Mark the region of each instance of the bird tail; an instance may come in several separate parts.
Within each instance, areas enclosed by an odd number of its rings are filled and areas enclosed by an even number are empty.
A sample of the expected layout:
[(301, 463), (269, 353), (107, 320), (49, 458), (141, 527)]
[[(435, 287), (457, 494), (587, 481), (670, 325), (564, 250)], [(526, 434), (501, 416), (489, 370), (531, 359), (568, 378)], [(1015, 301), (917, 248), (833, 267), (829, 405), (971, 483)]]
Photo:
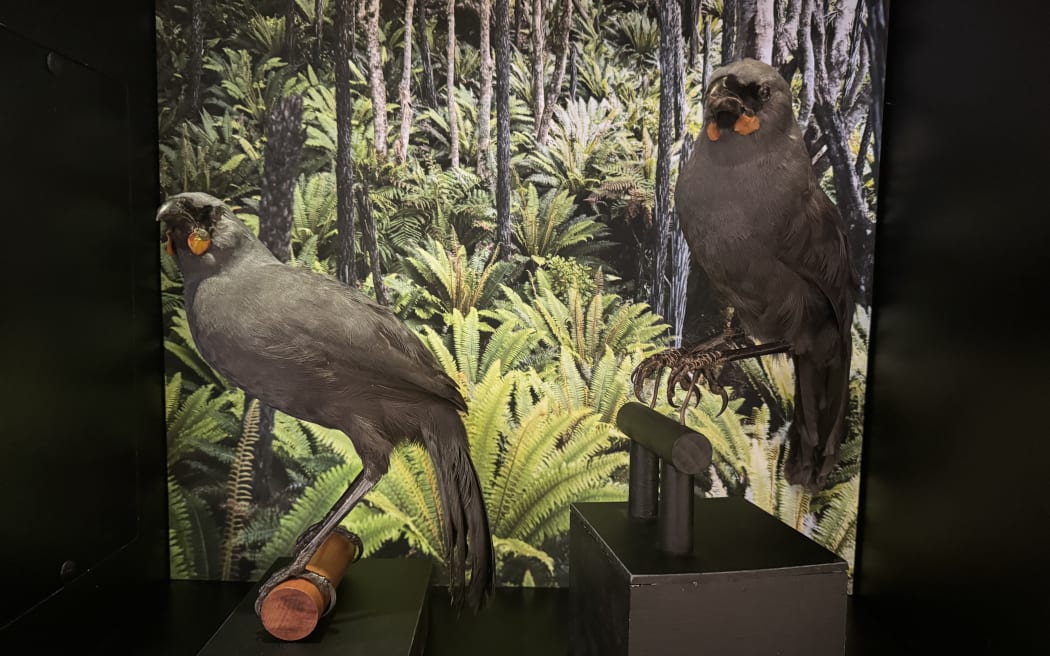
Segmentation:
[[(477, 473), (470, 458), (468, 438), (462, 420), (456, 411), (450, 408), (435, 414), (435, 423), (422, 431), (423, 445), (434, 463), (444, 520), (445, 548), (449, 571), (449, 589), (453, 604), (458, 610), (466, 603), (476, 612), (482, 608), (493, 593), (495, 585), (495, 558), (489, 520)], [(468, 565), (470, 574), (469, 585), (466, 581)]]
[(824, 358), (812, 352), (795, 355), (795, 393), (793, 419), (788, 434), (791, 453), (785, 471), (786, 480), (815, 492), (824, 487), (830, 474), (839, 461), (840, 447), (846, 436), (850, 389), (850, 359), (852, 351), (852, 340), (849, 332), (837, 335), (832, 356)]

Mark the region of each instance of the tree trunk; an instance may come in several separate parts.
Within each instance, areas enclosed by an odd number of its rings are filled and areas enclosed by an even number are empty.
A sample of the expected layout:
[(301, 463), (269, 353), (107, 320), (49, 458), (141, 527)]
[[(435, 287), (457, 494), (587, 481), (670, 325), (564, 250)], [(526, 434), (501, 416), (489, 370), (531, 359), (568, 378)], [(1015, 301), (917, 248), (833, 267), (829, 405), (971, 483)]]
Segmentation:
[(376, 228), (372, 206), (365, 182), (356, 188), (357, 208), (362, 220), (362, 236), (370, 256), (373, 285), (377, 302), (383, 305), (388, 305), (382, 274), (381, 260), (379, 253)]
[(513, 25), (514, 33), (514, 44), (519, 50), (524, 47), (523, 39), (522, 35), (524, 27), (525, 6), (529, 0), (515, 0), (514, 21)]
[(459, 144), (458, 115), (455, 98), (455, 61), (456, 45), (455, 22), (455, 0), (448, 0), (447, 9), (448, 32), (447, 47), (447, 108), (450, 137), (450, 148), (451, 168), (459, 168)]
[(285, 59), (290, 65), (294, 65), (296, 56), (295, 41), (296, 10), (297, 10), (296, 0), (286, 0), (284, 20), (284, 37), (282, 51)]
[(577, 97), (578, 83), (578, 69), (576, 61), (577, 53), (575, 44), (570, 44), (569, 48), (570, 52), (569, 61), (569, 85), (568, 96), (570, 100), (575, 101)]
[(324, 16), (325, 0), (315, 0), (315, 38), (314, 61), (313, 63), (315, 72), (319, 72), (322, 64), (322, 54), (324, 23)]
[(869, 56), (869, 74), (872, 81), (871, 88), (869, 124), (873, 135), (873, 152), (874, 164), (872, 168), (874, 184), (877, 191), (879, 180), (879, 164), (881, 160), (883, 115), (885, 62), (882, 57), (885, 46), (887, 23), (885, 0), (876, 0), (868, 5), (869, 9), (864, 37)]
[(404, 61), (401, 81), (399, 87), (399, 99), (401, 107), (401, 124), (399, 137), (395, 144), (395, 153), (398, 163), (404, 163), (407, 155), (412, 120), (411, 89), (412, 65), (412, 36), (414, 0), (406, 0), (405, 5)]
[(679, 86), (682, 52), (682, 26), (679, 0), (666, 0), (659, 5), (660, 40), (659, 57), (661, 75), (655, 201), (652, 238), (653, 264), (649, 278), (649, 303), (654, 312), (667, 317), (668, 255), (673, 215), (670, 184), (672, 147), (676, 137), (679, 97)]
[(190, 6), (189, 55), (186, 76), (188, 86), (184, 102), (183, 118), (193, 118), (201, 110), (201, 84), (202, 80), (204, 47), (203, 38), (203, 6), (204, 0), (191, 0)]
[(490, 142), (493, 83), (493, 62), (491, 48), (491, 0), (479, 0), (478, 10), (480, 23), (480, 65), (481, 83), (478, 119), (478, 152), (477, 171), (479, 176), (487, 185), (491, 183)]
[(736, 58), (753, 58), (768, 64), (772, 64), (772, 59), (774, 36), (774, 13), (773, 0), (736, 0), (737, 27), (735, 33), (736, 44), (735, 49)]
[(772, 65), (777, 68), (785, 79), (790, 81), (798, 67), (796, 55), (799, 43), (799, 24), (804, 4), (803, 0), (777, 0), (777, 6), (775, 10), (777, 22), (775, 32)]
[(570, 46), (570, 39), (574, 4), (573, 0), (565, 0), (563, 9), (555, 37), (555, 48), (556, 64), (555, 71), (545, 94), (545, 102), (537, 129), (537, 141), (540, 147), (545, 147), (552, 118), (564, 79)]
[(298, 94), (280, 98), (271, 109), (266, 129), (266, 144), (264, 154), (264, 166), (259, 213), (259, 238), (280, 261), (287, 262), (291, 259), (291, 233), (293, 222), (293, 204), (295, 184), (304, 137), (302, 126), (303, 100)]
[(702, 88), (705, 95), (711, 80), (713, 64), (712, 44), (713, 36), (712, 20), (710, 15), (705, 12), (703, 16), (704, 30), (704, 41), (702, 77)]
[(538, 128), (538, 124), (544, 111), (545, 103), (544, 95), (546, 60), (544, 5), (544, 0), (533, 0), (532, 17), (532, 56), (533, 78), (533, 112)]
[(379, 41), (379, 20), (380, 0), (368, 0), (365, 9), (367, 16), (366, 30), (367, 48), (369, 63), (369, 77), (374, 119), (374, 137), (376, 154), (381, 159), (385, 159), (387, 152), (387, 134), (386, 91)]
[(721, 19), (722, 24), (721, 29), (722, 33), (721, 38), (721, 65), (725, 65), (734, 60), (735, 56), (736, 26), (737, 27), (737, 0), (723, 0)]
[(335, 21), (337, 40), (335, 59), (337, 144), (336, 165), (337, 195), (337, 224), (338, 246), (336, 258), (338, 279), (348, 286), (357, 286), (356, 262), (355, 221), (353, 202), (353, 177), (351, 136), (353, 99), (351, 90), (350, 63), (354, 13), (350, 0), (336, 0)]
[(685, 6), (688, 10), (683, 17), (687, 27), (689, 55), (688, 62), (688, 67), (691, 69), (695, 64), (699, 51), (700, 30), (699, 27), (703, 10), (700, 0), (686, 0)]
[(509, 106), (510, 66), (510, 23), (509, 0), (495, 0), (496, 33), (496, 101), (497, 123), (497, 176), (496, 187), (497, 239), (502, 259), (508, 260), (513, 252), (510, 209), (510, 110)]
[(838, 78), (844, 77), (851, 59), (850, 52), (850, 45), (859, 41), (852, 39), (857, 22), (860, 0), (838, 0), (835, 5), (834, 18), (830, 27), (827, 64), (829, 73)]
[[(266, 129), (266, 143), (259, 215), (259, 238), (279, 261), (288, 262), (291, 258), (291, 234), (294, 217), (294, 190), (305, 135), (302, 128), (303, 102), (301, 95), (293, 95), (280, 98), (271, 109)], [(273, 478), (273, 436), (274, 414), (273, 409), (260, 402), (259, 438), (255, 447), (253, 493), (258, 504), (268, 504), (274, 496), (270, 482)], [(250, 404), (251, 398), (246, 396), (246, 409)]]
[(426, 0), (422, 0), (416, 12), (417, 18), (417, 30), (420, 41), (420, 53), (423, 66), (423, 89), (428, 105), (435, 110), (439, 109), (430, 45), (428, 23), (426, 16)]
[(870, 293), (871, 241), (868, 235), (871, 225), (861, 190), (860, 180), (854, 173), (852, 156), (849, 147), (850, 134), (844, 125), (836, 104), (841, 81), (833, 77), (827, 60), (834, 55), (829, 52), (821, 9), (815, 12), (811, 17), (812, 51), (815, 65), (814, 76), (814, 101), (813, 114), (817, 124), (826, 137), (827, 154), (832, 170), (835, 189), (835, 201), (848, 227), (851, 252), (855, 267), (860, 277), (861, 291), (865, 306)]

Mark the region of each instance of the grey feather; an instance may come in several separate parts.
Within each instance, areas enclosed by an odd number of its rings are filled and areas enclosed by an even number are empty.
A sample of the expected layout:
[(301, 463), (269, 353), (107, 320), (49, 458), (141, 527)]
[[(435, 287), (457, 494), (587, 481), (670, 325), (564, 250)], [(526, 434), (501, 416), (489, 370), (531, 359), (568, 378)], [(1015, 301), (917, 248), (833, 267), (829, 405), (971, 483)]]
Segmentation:
[[(704, 268), (713, 286), (734, 309), (745, 329), (758, 340), (789, 342), (796, 373), (795, 409), (789, 434), (792, 456), (787, 473), (789, 481), (817, 490), (837, 462), (838, 448), (845, 436), (856, 280), (849, 257), (846, 227), (836, 207), (819, 185), (792, 109), (790, 87), (775, 69), (754, 60), (740, 60), (714, 71), (705, 108), (705, 124), (719, 126), (715, 139), (702, 134), (681, 170), (675, 195), (682, 228), (697, 262)], [(744, 135), (733, 129), (742, 112), (758, 120), (758, 130)]]
[[(249, 229), (219, 201), (205, 194), (189, 193), (172, 197), (157, 214), (168, 225), (185, 286), (185, 305), (191, 334), (203, 358), (234, 384), (273, 407), (295, 417), (346, 432), (362, 460), (384, 475), (392, 449), (406, 439), (422, 443), (435, 465), (445, 518), (446, 544), (454, 603), (461, 604), (466, 596), (472, 606), (479, 607), (494, 587), (494, 556), (487, 514), (459, 411), (468, 409), (456, 384), (443, 370), (419, 338), (387, 309), (356, 290), (322, 274), (280, 263)], [(211, 241), (207, 250), (196, 256), (184, 244), (194, 229), (206, 231)], [(465, 583), (469, 564), (470, 584)]]

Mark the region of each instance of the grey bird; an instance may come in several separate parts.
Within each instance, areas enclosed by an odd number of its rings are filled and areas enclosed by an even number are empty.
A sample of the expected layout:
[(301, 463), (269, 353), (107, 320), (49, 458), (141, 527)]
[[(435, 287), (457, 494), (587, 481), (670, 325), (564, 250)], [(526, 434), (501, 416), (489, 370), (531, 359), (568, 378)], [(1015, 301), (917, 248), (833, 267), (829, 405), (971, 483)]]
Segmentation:
[(728, 362), (780, 352), (790, 354), (795, 372), (794, 410), (788, 434), (789, 456), (785, 471), (787, 481), (814, 491), (823, 488), (837, 463), (847, 428), (852, 331), (857, 284), (847, 240), (847, 229), (836, 206), (820, 187), (793, 111), (790, 86), (774, 68), (753, 59), (744, 59), (715, 70), (705, 96), (704, 130), (681, 169), (674, 196), (681, 226), (695, 262), (704, 270), (714, 290), (730, 305), (746, 334), (730, 331), (700, 345), (659, 354), (640, 364), (635, 373), (636, 391), (643, 380), (669, 366), (668, 396), (678, 387), (688, 390), (682, 413), (701, 378), (714, 391), (726, 395), (716, 382), (716, 367)]
[(279, 262), (256, 236), (223, 202), (206, 193), (188, 192), (169, 197), (158, 210), (157, 220), (167, 226), (168, 251), (175, 257), (183, 278), (185, 307), (191, 335), (203, 358), (229, 381), (272, 407), (297, 418), (343, 431), (352, 442), (364, 467), (328, 514), (298, 538), (290, 564), (262, 584), (255, 606), (257, 614), (266, 595), (282, 581), (302, 574), (311, 557), (348, 514), (387, 472), (393, 447), (409, 439), (423, 445), (433, 462), (442, 510), (450, 593), (454, 606), (481, 610), (494, 590), (494, 555), (489, 521), (461, 414), (468, 409), (455, 382), (444, 371), (420, 339), (384, 306), (328, 276)]

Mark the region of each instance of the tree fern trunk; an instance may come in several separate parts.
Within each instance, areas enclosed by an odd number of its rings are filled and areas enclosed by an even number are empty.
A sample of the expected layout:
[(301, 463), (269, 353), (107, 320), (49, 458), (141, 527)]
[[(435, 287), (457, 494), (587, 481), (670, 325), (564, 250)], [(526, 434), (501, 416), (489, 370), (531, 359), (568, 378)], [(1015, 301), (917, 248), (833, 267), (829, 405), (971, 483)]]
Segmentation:
[(404, 163), (407, 156), (412, 118), (411, 78), (412, 74), (412, 35), (414, 0), (406, 0), (405, 4), (404, 47), (404, 53), (402, 77), (399, 87), (399, 100), (401, 107), (401, 124), (399, 137), (395, 145), (395, 155), (399, 163)]
[[(294, 216), (294, 190), (304, 138), (302, 126), (303, 102), (301, 95), (293, 95), (280, 98), (271, 109), (266, 129), (266, 147), (264, 153), (264, 167), (259, 214), (259, 238), (280, 261), (287, 262), (291, 259), (291, 234)], [(260, 411), (254, 486), (257, 502), (264, 504), (269, 503), (273, 492), (270, 482), (273, 476), (272, 468), (275, 462), (272, 456), (273, 428), (273, 410), (261, 404)]]
[(569, 71), (569, 98), (571, 101), (575, 101), (577, 97), (578, 87), (578, 69), (576, 61), (577, 53), (575, 44), (570, 44)]
[(369, 63), (369, 80), (373, 109), (374, 145), (377, 156), (382, 160), (387, 156), (387, 133), (388, 129), (386, 109), (386, 89), (379, 43), (379, 16), (380, 4), (379, 0), (368, 0), (365, 10), (367, 16), (366, 29), (367, 50)]
[(337, 277), (345, 284), (352, 286), (357, 285), (356, 260), (355, 224), (353, 197), (353, 170), (352, 165), (351, 124), (353, 100), (350, 86), (351, 82), (350, 75), (351, 39), (354, 15), (350, 0), (336, 0), (335, 23), (337, 38), (335, 62), (337, 143), (336, 164), (337, 194), (337, 232), (338, 236), (337, 263)]
[(197, 114), (201, 107), (201, 84), (202, 80), (204, 47), (203, 38), (203, 8), (204, 0), (191, 0), (190, 7), (189, 54), (186, 73), (187, 86), (183, 114), (183, 118), (191, 118)]
[(723, 0), (721, 19), (722, 19), (721, 50), (721, 65), (725, 65), (734, 60), (735, 55), (737, 20), (737, 4), (738, 0)]
[(503, 260), (509, 259), (513, 251), (510, 210), (510, 120), (509, 97), (510, 45), (509, 0), (496, 0), (495, 5), (496, 31), (496, 89), (497, 133), (497, 177), (496, 188), (497, 238)]
[(793, 76), (798, 67), (799, 25), (804, 4), (803, 0), (778, 0), (778, 6), (775, 12), (777, 22), (774, 39), (773, 60), (772, 65), (777, 68), (786, 80), (790, 80)]
[(661, 74), (659, 123), (654, 216), (651, 243), (652, 253), (652, 266), (649, 277), (649, 304), (655, 312), (667, 316), (668, 254), (673, 216), (670, 185), (671, 171), (671, 149), (676, 137), (679, 98), (678, 88), (681, 77), (682, 39), (681, 9), (678, 0), (668, 0), (661, 3), (659, 8), (660, 40), (659, 57)]
[(774, 13), (773, 0), (736, 0), (737, 12), (736, 43), (735, 52), (738, 58), (753, 58), (768, 64), (772, 64), (772, 59), (774, 36)]
[(300, 95), (291, 95), (279, 99), (271, 109), (266, 129), (266, 145), (264, 153), (264, 166), (259, 214), (259, 238), (280, 261), (287, 262), (291, 259), (291, 234), (294, 212), (294, 190), (304, 138), (302, 126), (303, 100)]
[(687, 14), (684, 18), (686, 25), (688, 37), (688, 48), (689, 52), (688, 65), (690, 69), (694, 66), (699, 53), (700, 30), (699, 25), (701, 20), (702, 8), (700, 0), (686, 0), (688, 10)]
[(493, 81), (493, 64), (491, 46), (491, 0), (479, 0), (478, 10), (480, 23), (480, 65), (481, 83), (478, 119), (478, 152), (477, 171), (479, 176), (487, 185), (491, 183), (490, 152), (490, 128), (492, 105)]
[(704, 43), (702, 69), (702, 88), (705, 94), (711, 80), (713, 61), (712, 45), (713, 37), (712, 20), (710, 14), (704, 13), (703, 18)]
[(515, 0), (515, 5), (513, 21), (513, 42), (516, 48), (520, 49), (524, 47), (523, 36), (525, 13), (525, 6), (529, 0)]
[(297, 10), (296, 0), (286, 0), (284, 20), (284, 36), (282, 50), (285, 59), (290, 65), (294, 65), (296, 56), (295, 40), (296, 8)]
[(388, 305), (382, 274), (382, 268), (378, 245), (377, 234), (372, 206), (366, 185), (363, 181), (355, 190), (358, 211), (362, 221), (362, 236), (370, 256), (373, 285), (377, 302), (383, 305)]
[(565, 0), (563, 9), (555, 37), (556, 49), (555, 53), (556, 59), (555, 71), (545, 94), (545, 102), (537, 130), (537, 141), (541, 147), (545, 146), (553, 114), (564, 78), (568, 55), (570, 47), (570, 39), (573, 16), (573, 0)]
[(458, 117), (455, 100), (455, 59), (456, 45), (455, 22), (455, 0), (448, 0), (447, 7), (447, 23), (448, 27), (447, 44), (447, 110), (450, 135), (450, 156), (452, 168), (459, 168), (459, 146)]
[(533, 0), (532, 15), (532, 35), (533, 113), (538, 127), (545, 108), (545, 60), (546, 50), (545, 39), (544, 0)]
[(426, 0), (421, 0), (417, 12), (417, 31), (420, 41), (420, 52), (423, 68), (423, 90), (429, 106), (436, 111), (439, 107), (436, 89), (435, 79), (430, 46), (428, 23), (426, 16)]
[(315, 72), (320, 71), (322, 63), (322, 54), (324, 23), (324, 14), (325, 0), (315, 0), (315, 43), (313, 64)]

